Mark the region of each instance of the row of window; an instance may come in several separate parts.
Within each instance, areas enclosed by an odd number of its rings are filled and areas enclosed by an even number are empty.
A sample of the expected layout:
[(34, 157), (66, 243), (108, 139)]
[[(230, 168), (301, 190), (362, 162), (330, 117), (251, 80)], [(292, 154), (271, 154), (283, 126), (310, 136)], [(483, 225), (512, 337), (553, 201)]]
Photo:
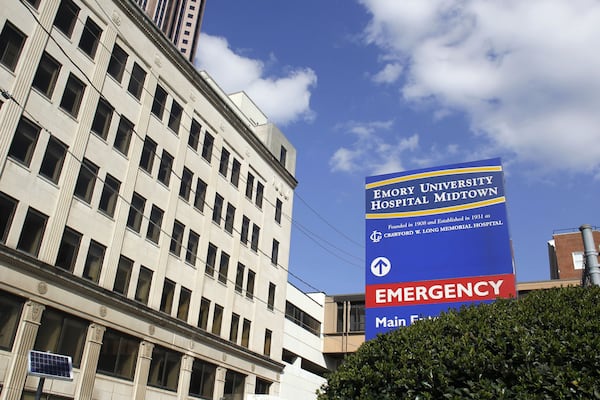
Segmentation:
[[(41, 237), (48, 217), (30, 208), (25, 219), (23, 234), (19, 241), (18, 248), (27, 252), (37, 251)], [(56, 262), (56, 266), (72, 272), (83, 235), (66, 226), (60, 245)], [(98, 283), (106, 251), (106, 247), (94, 240), (90, 240), (82, 277)], [(134, 261), (121, 255), (118, 262), (116, 275), (113, 287), (114, 292), (127, 296), (134, 267)], [(250, 299), (254, 298), (255, 272), (248, 268), (242, 263), (238, 263), (234, 290), (241, 295), (246, 275), (246, 297)], [(147, 305), (151, 287), (153, 272), (144, 266), (140, 266), (134, 295), (134, 299)], [(16, 201), (0, 192), (1, 229), (4, 238), (16, 207)], [(159, 310), (171, 315), (176, 287), (175, 282), (165, 278)], [(181, 286), (179, 300), (175, 316), (183, 321), (187, 321), (191, 298), (191, 290)], [(206, 268), (206, 273), (212, 276), (215, 270), (215, 264), (218, 248), (211, 243), (208, 250)], [(210, 300), (202, 298), (198, 326), (206, 331), (210, 304)], [(211, 331), (220, 336), (223, 307), (215, 304)], [(229, 255), (222, 251), (219, 266), (219, 281), (226, 285)], [(270, 282), (267, 300), (267, 306), (270, 311), (274, 309), (276, 285)], [(242, 331), (242, 345), (247, 347), (250, 331), (250, 321), (244, 320), (244, 327)], [(230, 340), (237, 341), (237, 324), (233, 316), (230, 334)], [(270, 355), (270, 332), (265, 347), (266, 355)]]
[[(29, 166), (41, 128), (26, 118), (21, 119), (11, 146), (10, 155), (25, 165)], [(40, 172), (57, 184), (68, 146), (52, 136)], [(51, 97), (60, 66), (49, 54), (44, 53), (34, 80), (33, 86), (46, 95)], [(61, 107), (73, 115), (77, 115), (85, 87), (72, 73), (67, 82), (61, 103)], [(106, 141), (114, 110), (105, 99), (100, 98), (92, 125), (92, 131)], [(135, 124), (121, 115), (116, 132), (114, 142), (114, 148), (127, 156)], [(254, 203), (262, 209), (264, 185), (258, 181), (254, 192), (254, 175), (249, 171), (246, 183), (246, 197), (252, 200), (255, 192)], [(157, 143), (146, 137), (139, 166), (151, 173)], [(158, 176), (159, 181), (168, 187), (174, 158), (163, 149)], [(184, 168), (181, 181), (180, 196), (187, 201), (190, 195), (193, 175), (189, 169)], [(194, 205), (201, 210), (204, 206), (206, 183), (198, 178)], [(158, 84), (152, 112), (162, 116), (164, 105), (160, 100), (168, 95)], [(201, 155), (210, 162), (214, 138), (206, 131)], [(193, 148), (197, 148), (201, 126), (193, 119), (188, 142)], [(223, 146), (219, 168), (220, 174), (227, 176), (230, 152)], [(116, 200), (118, 190), (113, 190), (121, 183), (111, 176), (106, 184), (110, 190), (105, 200)], [(175, 131), (174, 120), (180, 121), (182, 108), (173, 100), (169, 126)], [(235, 207), (228, 202), (225, 224), (225, 229), (232, 233)], [(213, 220), (220, 224), (223, 198), (217, 194), (213, 211)], [(232, 164), (231, 182), (237, 187), (239, 179), (240, 163), (234, 158)], [(13, 32), (3, 34), (6, 43), (0, 45), (0, 53), (3, 45), (10, 53), (9, 36), (14, 36), (14, 31), (8, 23), (2, 32)], [(275, 207), (275, 220), (280, 224), (282, 203), (278, 198)], [(115, 201), (102, 203), (108, 215), (113, 216)], [(110, 68), (108, 72), (116, 78), (120, 77), (122, 73)], [(126, 54), (122, 49), (113, 51), (118, 54)], [(90, 191), (81, 197), (86, 198), (92, 195)], [(115, 57), (110, 60), (116, 59), (123, 61), (123, 57)], [(115, 61), (119, 66), (124, 63)]]
[[(39, 137), (40, 127), (23, 117), (19, 123), (9, 150), (9, 157), (29, 167)], [(39, 174), (57, 184), (67, 151), (67, 146), (54, 137), (50, 136), (40, 168)], [(91, 202), (99, 167), (87, 159), (83, 159), (74, 192), (75, 197), (89, 204)], [(121, 182), (110, 174), (105, 174), (104, 185), (98, 207), (105, 214), (112, 217), (116, 208)], [(134, 193), (130, 205), (130, 210), (127, 222), (128, 227), (139, 233), (144, 212), (145, 200), (140, 194)], [(164, 211), (154, 205), (151, 210), (147, 238), (154, 242), (158, 243)], [(183, 234), (183, 226), (179, 221), (175, 221), (171, 243), (171, 252), (179, 256)], [(197, 178), (194, 206), (201, 211), (204, 207), (207, 184), (202, 179)], [(184, 167), (179, 196), (187, 200), (191, 192), (192, 172)], [(191, 231), (186, 256), (186, 261), (195, 264), (198, 235)], [(224, 221), (224, 227), (227, 232), (232, 233), (236, 209), (231, 203), (227, 203)], [(220, 194), (216, 193), (213, 209), (212, 220), (220, 226), (224, 201)], [(240, 232), (242, 243), (246, 244), (248, 239), (250, 220), (244, 215)], [(251, 250), (258, 251), (260, 228), (254, 223), (252, 227)], [(274, 239), (271, 259), (273, 263), (277, 265), (278, 241)], [(281, 201), (277, 198), (276, 219), (281, 219)], [(171, 174), (161, 173), (166, 168), (160, 168), (158, 178), (168, 184), (165, 179)], [(164, 153), (160, 165), (168, 164), (170, 169), (172, 158), (168, 159)], [(150, 167), (145, 160), (152, 159), (142, 156), (140, 165), (144, 168)], [(130, 133), (125, 136), (130, 137), (131, 128), (118, 131)], [(125, 141), (118, 141), (122, 144), (128, 143), (129, 138)]]
[(321, 332), (321, 324), (318, 320), (314, 318), (304, 311), (290, 302), (286, 301), (285, 317), (291, 321), (305, 329), (314, 335), (319, 336)]
[[(46, 351), (71, 356), (74, 367), (79, 367), (82, 362), (89, 321), (46, 307), (43, 313), (33, 350)], [(131, 381), (134, 377), (141, 339), (108, 328), (104, 334), (96, 368), (97, 372)], [(147, 385), (177, 392), (178, 386), (182, 354), (155, 344), (152, 354)], [(0, 349), (11, 351), (25, 300), (4, 292), (0, 292)], [(217, 365), (201, 359), (194, 359), (192, 367), (189, 391), (189, 396), (209, 399), (213, 396)], [(228, 370), (226, 374), (224, 395), (243, 394), (246, 375)], [(258, 378), (255, 394), (269, 394), (270, 382)], [(244, 332), (249, 329), (249, 321), (243, 319), (242, 344), (244, 340)], [(269, 343), (270, 348), (271, 332), (267, 330)]]
[[(27, 36), (11, 23), (7, 21), (0, 35), (0, 63), (13, 72), (16, 67), (26, 40)], [(60, 5), (54, 21), (53, 26), (64, 34), (69, 38), (71, 38), (80, 9), (79, 7), (69, 0), (63, 0)], [(78, 47), (86, 54), (93, 59), (95, 55), (102, 33), (102, 29), (89, 17), (87, 17), (79, 40)], [(33, 5), (37, 8), (37, 1), (28, 1)]]

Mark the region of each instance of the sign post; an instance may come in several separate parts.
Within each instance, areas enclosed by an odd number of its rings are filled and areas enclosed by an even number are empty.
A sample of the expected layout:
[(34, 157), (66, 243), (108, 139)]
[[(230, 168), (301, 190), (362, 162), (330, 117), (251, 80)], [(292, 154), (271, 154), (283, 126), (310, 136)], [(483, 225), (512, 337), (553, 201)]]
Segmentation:
[(366, 177), (366, 340), (398, 327), (407, 326), (421, 319), (434, 318), (441, 312), (468, 304), (492, 301), (497, 298), (515, 296), (516, 292), (513, 262), (507, 223), (503, 173), (500, 158), (371, 177)]

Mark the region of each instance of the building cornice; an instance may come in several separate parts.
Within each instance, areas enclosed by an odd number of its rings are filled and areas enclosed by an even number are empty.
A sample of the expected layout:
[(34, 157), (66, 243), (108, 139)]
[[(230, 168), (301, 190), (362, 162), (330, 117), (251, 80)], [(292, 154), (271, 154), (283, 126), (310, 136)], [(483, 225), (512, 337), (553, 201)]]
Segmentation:
[[(56, 287), (87, 299), (95, 301), (100, 305), (155, 326), (160, 327), (193, 341), (204, 344), (227, 354), (231, 354), (263, 367), (280, 372), (283, 371), (284, 365), (270, 358), (228, 341), (218, 336), (153, 309), (143, 304), (110, 291), (97, 285), (92, 282), (34, 258), (27, 254), (0, 244), (0, 268), (5, 266), (46, 284)], [(91, 322), (106, 324), (110, 321), (87, 314), (87, 319)], [(63, 311), (79, 311), (76, 304), (62, 304)], [(32, 299), (43, 302), (46, 297), (33, 293), (23, 293)], [(147, 337), (147, 333), (137, 332), (140, 336)]]
[(215, 108), (268, 164), (272, 168), (279, 173), (283, 180), (293, 189), (297, 186), (298, 182), (294, 176), (285, 168), (269, 150), (265, 144), (260, 140), (237, 114), (219, 92), (212, 87), (196, 68), (168, 39), (143, 10), (136, 5), (133, 0), (113, 0), (125, 14), (137, 24), (148, 36), (166, 59), (177, 67), (184, 76)]

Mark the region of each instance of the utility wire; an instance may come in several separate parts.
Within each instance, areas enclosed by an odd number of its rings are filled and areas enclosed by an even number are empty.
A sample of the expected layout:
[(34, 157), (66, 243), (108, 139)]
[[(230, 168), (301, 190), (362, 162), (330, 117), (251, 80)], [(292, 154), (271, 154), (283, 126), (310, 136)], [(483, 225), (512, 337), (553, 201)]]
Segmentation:
[[(37, 17), (26, 4), (27, 8), (37, 22), (44, 30), (49, 37), (58, 46), (60, 50), (71, 62), (83, 76), (90, 85), (100, 96), (100, 98), (110, 104), (101, 91), (93, 85), (90, 79), (72, 59), (70, 55), (65, 51), (61, 44), (56, 41), (48, 30), (42, 26)], [(350, 262), (346, 259), (341, 257), (337, 254), (332, 252), (327, 248), (323, 246), (318, 242), (316, 242), (314, 238), (319, 236), (302, 226), (299, 231), (307, 236), (311, 240), (318, 244), (322, 248), (329, 253), (345, 262), (355, 265), (357, 265)], [(146, 139), (134, 129), (132, 129), (133, 136), (138, 138), (143, 141)], [(294, 275), (297, 279), (315, 290), (320, 291), (312, 285), (309, 284), (301, 278)], [(177, 180), (182, 181), (182, 177), (173, 171), (171, 169), (171, 173)], [(285, 213), (281, 213), (294, 224), (298, 225), (290, 216)], [(142, 86), (144, 91), (153, 99), (155, 98), (152, 93)], [(211, 152), (211, 159), (217, 160), (216, 152)], [(109, 50), (100, 40), (101, 47), (107, 51)], [(188, 114), (183, 109), (183, 112), (188, 118), (193, 119), (193, 117)], [(266, 203), (270, 204), (271, 206), (275, 207), (270, 201), (269, 199), (264, 199)], [(113, 110), (116, 115), (120, 117), (124, 117), (117, 111)], [(153, 157), (160, 158), (155, 150), (153, 153)], [(240, 180), (244, 183), (246, 182), (244, 177), (240, 175)], [(316, 213), (305, 201), (301, 199), (308, 207)], [(359, 258), (346, 253), (349, 256), (358, 259)], [(131, 79), (136, 79), (134, 75), (131, 75)], [(261, 253), (267, 255), (266, 251), (261, 251)], [(195, 189), (190, 191), (195, 195)], [(160, 81), (157, 75), (155, 80)], [(76, 19), (80, 22), (83, 23), (83, 20)], [(21, 0), (22, 4), (25, 0)], [(162, 107), (166, 106), (162, 103)], [(340, 251), (345, 252), (336, 247)], [(213, 209), (209, 206), (208, 206), (211, 210)], [(293, 275), (289, 270), (287, 271)], [(83, 163), (82, 165), (87, 168)], [(329, 222), (328, 225), (332, 226)], [(112, 53), (110, 57), (113, 57)], [(327, 243), (331, 245), (328, 241)], [(232, 164), (233, 160), (231, 160)], [(229, 171), (229, 164), (228, 169)]]
[[(83, 75), (93, 89), (97, 91), (104, 100), (103, 94), (91, 83), (89, 78), (76, 64), (58, 42), (56, 42), (48, 30), (43, 27), (35, 15), (30, 11), (28, 5), (24, 4), (33, 16), (38, 24), (42, 27), (47, 34), (57, 45), (61, 51)], [(52, 132), (43, 126), (37, 118), (22, 105), (18, 103), (8, 91), (2, 89), (0, 91), (4, 97), (14, 101), (32, 120), (53, 137), (57, 137)], [(104, 184), (108, 190), (114, 189), (98, 176), (95, 172), (91, 170), (67, 148), (66, 152), (78, 162), (82, 168), (85, 168), (94, 175), (97, 180)], [(325, 292), (315, 287), (290, 271), (280, 264), (276, 264), (293, 277), (317, 292)], [(135, 207), (119, 193), (117, 193), (118, 198), (131, 208), (140, 213), (142, 218), (149, 220), (149, 218), (144, 215), (143, 211)], [(158, 227), (162, 233), (170, 240), (174, 239), (170, 234), (161, 227)], [(253, 295), (254, 298), (263, 303), (268, 305), (268, 302), (257, 296)], [(263, 250), (258, 248), (258, 252), (269, 258), (269, 255)], [(206, 261), (196, 255), (196, 261), (206, 264)], [(189, 250), (181, 242), (181, 248), (186, 252)], [(227, 281), (235, 285), (237, 283), (227, 277)], [(181, 181), (181, 178), (173, 172), (171, 172), (175, 177)], [(285, 310), (275, 309), (279, 312), (285, 315)], [(290, 221), (295, 222), (286, 213), (285, 215)], [(144, 139), (134, 131), (135, 135), (141, 139)], [(274, 206), (268, 199), (263, 199), (268, 203)], [(214, 271), (217, 271), (216, 265), (212, 265)], [(209, 206), (207, 207), (211, 210), (214, 210)], [(234, 231), (239, 232), (234, 227)], [(117, 115), (121, 114), (115, 111)], [(153, 154), (158, 157), (157, 153)], [(149, 223), (154, 224), (151, 220)], [(22, 4), (24, 0), (20, 0)], [(225, 220), (221, 217), (221, 221)]]

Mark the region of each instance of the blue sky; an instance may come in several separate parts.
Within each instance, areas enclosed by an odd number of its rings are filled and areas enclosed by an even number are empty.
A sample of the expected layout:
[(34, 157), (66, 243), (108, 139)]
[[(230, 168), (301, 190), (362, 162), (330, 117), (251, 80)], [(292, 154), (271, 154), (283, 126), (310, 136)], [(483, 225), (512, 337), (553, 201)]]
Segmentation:
[(298, 153), (290, 262), (290, 281), (303, 290), (335, 294), (364, 292), (364, 176), (498, 157), (502, 158), (505, 171), (508, 216), (518, 282), (549, 279), (547, 244), (555, 230), (576, 229), (583, 224), (599, 225), (600, 183), (600, 52), (595, 51), (600, 34), (600, 3), (593, 0), (493, 0), (318, 0), (296, 1), (266, 0), (208, 0), (206, 7), (196, 65), (209, 73), (227, 94), (244, 90), (294, 145)]

